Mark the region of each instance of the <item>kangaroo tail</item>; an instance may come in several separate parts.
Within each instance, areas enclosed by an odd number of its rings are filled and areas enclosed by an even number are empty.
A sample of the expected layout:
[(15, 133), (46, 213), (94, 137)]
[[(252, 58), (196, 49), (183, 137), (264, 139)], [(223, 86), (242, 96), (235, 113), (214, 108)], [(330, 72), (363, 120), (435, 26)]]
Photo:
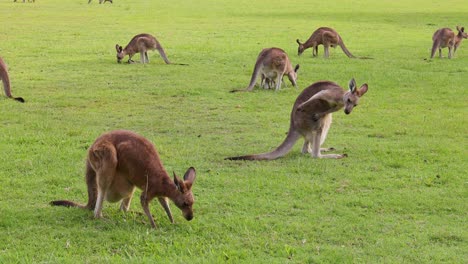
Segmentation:
[(64, 200), (55, 200), (57, 201), (52, 201), (49, 203), (53, 206), (58, 206), (73, 207), (86, 208), (86, 206), (84, 205), (79, 204), (72, 201)]
[(339, 45), (345, 54), (350, 58), (355, 58), (355, 56), (351, 54), (351, 53), (346, 47), (342, 39), (341, 40), (341, 36), (340, 38)]
[(301, 135), (296, 131), (290, 129), (286, 138), (281, 145), (277, 147), (274, 151), (266, 153), (250, 155), (231, 157), (225, 158), (225, 160), (272, 160), (276, 159), (285, 155), (289, 152)]
[(166, 64), (171, 64), (171, 63), (168, 59), (166, 54), (163, 48), (160, 44), (161, 43), (157, 43), (157, 47), (156, 48), (158, 51), (161, 57), (162, 57)]
[(2, 81), (5, 93), (6, 96), (22, 103), (26, 102), (25, 101), (22, 97), (13, 97), (11, 93), (10, 83), (8, 73), (4, 76), (3, 75)]
[(434, 57), (439, 45), (438, 46), (438, 41), (434, 41), (433, 44), (431, 52), (431, 58), (435, 58)]
[(60, 200), (52, 201), (49, 203), (53, 206), (77, 207), (80, 208), (85, 209), (94, 210), (96, 204), (97, 198), (97, 190), (96, 173), (91, 166), (89, 161), (87, 161), (86, 170), (86, 182), (88, 189), (88, 201), (86, 205), (82, 205), (72, 201), (64, 200)]
[(245, 90), (246, 91), (252, 91), (254, 87), (260, 71), (260, 67), (261, 61), (262, 60), (258, 59), (255, 65), (252, 75), (249, 85)]

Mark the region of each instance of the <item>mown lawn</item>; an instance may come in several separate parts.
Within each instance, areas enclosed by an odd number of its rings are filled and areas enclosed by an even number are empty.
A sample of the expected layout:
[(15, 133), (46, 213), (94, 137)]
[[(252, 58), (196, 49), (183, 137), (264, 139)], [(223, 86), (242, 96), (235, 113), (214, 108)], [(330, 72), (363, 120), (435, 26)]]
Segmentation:
[[(13, 95), (25, 98), (26, 104), (0, 97), (0, 263), (223, 263), (461, 263), (468, 259), (467, 188), (467, 105), (468, 41), (463, 43), (453, 59), (429, 59), (433, 31), (443, 27), (468, 26), (466, 18), (468, 7), (464, 1), (432, 2), (418, 1), (272, 1), (175, 1), (145, 0), (137, 2), (114, 0), (115, 4), (81, 1), (37, 1), (33, 3), (0, 2), (0, 55), (9, 65)], [(157, 202), (151, 203), (158, 229), (151, 229), (137, 198), (132, 201), (132, 213), (122, 214), (116, 204), (105, 203), (103, 220), (94, 220), (90, 211), (50, 207), (50, 200), (63, 199), (85, 202), (84, 163), (87, 149), (100, 134), (115, 129), (126, 129), (138, 132), (154, 142), (168, 171), (183, 174), (190, 165), (198, 169), (194, 190), (196, 199), (194, 220), (186, 222), (176, 207), (171, 205), (176, 223), (172, 226)], [(316, 160), (300, 153), (302, 141), (286, 156), (278, 160), (257, 162), (225, 161), (224, 157), (269, 151), (281, 143), (287, 132), (292, 104), (301, 90), (318, 80), (332, 80), (345, 87), (353, 76), (359, 84), (368, 83), (369, 91), (350, 116), (337, 112), (325, 145), (335, 147), (338, 153), (347, 153), (349, 158), (338, 160)], [(283, 47), (294, 64), (300, 63), (298, 90), (289, 85), (278, 92), (256, 88), (253, 93), (228, 93), (248, 85), (256, 57), (263, 47)], [(125, 46), (134, 34), (151, 33), (159, 39), (171, 61), (190, 65), (166, 65), (156, 52), (150, 52), (150, 64), (116, 64), (115, 43)], [(319, 58), (313, 58), (311, 49), (298, 58), (296, 39), (304, 41), (320, 26), (335, 27), (354, 56), (373, 59), (348, 59), (339, 48), (331, 50), (331, 58), (323, 59), (323, 47), (319, 47)]]

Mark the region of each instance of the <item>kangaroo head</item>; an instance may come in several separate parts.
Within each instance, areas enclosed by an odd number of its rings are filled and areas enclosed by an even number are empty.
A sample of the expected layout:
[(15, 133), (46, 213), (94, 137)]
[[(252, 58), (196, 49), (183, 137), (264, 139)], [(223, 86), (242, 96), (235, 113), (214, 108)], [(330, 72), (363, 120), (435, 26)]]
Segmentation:
[(458, 36), (461, 38), (466, 38), (464, 39), (468, 38), (468, 34), (465, 32), (464, 31), (464, 27), (462, 27), (456, 26), (456, 28), (458, 32)]
[(297, 72), (300, 67), (300, 66), (301, 65), (297, 64), (294, 69), (295, 70), (288, 73), (288, 78), (292, 84), (296, 87), (297, 87), (297, 83), (296, 82), (298, 78)]
[(358, 105), (359, 99), (361, 97), (366, 93), (368, 89), (368, 85), (367, 84), (363, 84), (359, 89), (355, 88), (357, 87), (354, 78), (350, 80), (349, 85), (349, 91), (344, 94), (343, 98), (344, 106), (344, 110), (345, 114), (350, 114), (352, 111), (354, 107)]
[(297, 42), (299, 46), (298, 47), (298, 56), (300, 56), (304, 51), (304, 45), (300, 43), (299, 39), (297, 39), (296, 42)]
[(174, 172), (174, 182), (178, 190), (178, 194), (174, 197), (173, 201), (177, 207), (181, 210), (185, 219), (189, 221), (193, 219), (193, 211), (192, 207), (195, 201), (193, 195), (191, 188), (196, 177), (196, 173), (194, 168), (190, 167), (185, 174), (182, 181)]
[(119, 46), (117, 43), (115, 47), (116, 48), (117, 54), (117, 62), (120, 63), (121, 63), (121, 61), (125, 56), (125, 54), (124, 54), (122, 46)]

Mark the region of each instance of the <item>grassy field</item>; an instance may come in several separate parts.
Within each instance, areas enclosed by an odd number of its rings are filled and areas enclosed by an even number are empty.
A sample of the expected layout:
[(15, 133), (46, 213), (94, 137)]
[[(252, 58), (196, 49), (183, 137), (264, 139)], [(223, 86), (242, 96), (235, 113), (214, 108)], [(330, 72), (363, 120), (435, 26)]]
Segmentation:
[[(88, 5), (86, 0), (64, 1), (52, 0), (33, 3), (14, 3), (10, 0), (0, 2), (0, 54), (9, 66), (13, 95), (25, 98), (26, 104), (0, 97), (0, 263), (223, 263), (461, 263), (468, 259), (467, 101), (468, 41), (462, 44), (452, 60), (446, 58), (429, 60), (432, 32), (441, 27), (468, 26), (468, 7), (464, 1), (337, 1), (245, 1), (170, 1), (152, 0), (132, 1), (114, 0), (114, 4), (99, 5), (97, 0)], [(172, 204), (176, 224), (171, 225), (157, 201), (151, 204), (158, 228), (153, 230), (142, 211), (138, 198), (132, 202), (132, 213), (122, 214), (116, 204), (105, 203), (103, 220), (93, 220), (92, 213), (84, 210), (50, 207), (50, 200), (63, 199), (85, 202), (84, 163), (87, 149), (99, 134), (116, 129), (126, 129), (138, 132), (154, 142), (167, 170), (182, 174), (192, 165), (198, 170), (194, 190), (196, 199), (194, 220), (187, 222)], [(278, 160), (258, 162), (224, 161), (224, 157), (269, 151), (281, 143), (287, 131), (292, 104), (301, 90), (318, 80), (332, 80), (345, 87), (353, 76), (359, 84), (368, 83), (369, 91), (351, 115), (336, 113), (326, 144), (350, 156), (340, 160), (316, 160), (300, 153), (301, 142), (286, 156)], [(289, 86), (277, 92), (257, 88), (251, 93), (228, 93), (248, 85), (256, 58), (262, 47), (280, 47), (287, 51), (292, 62), (300, 64), (298, 90)], [(190, 65), (166, 65), (155, 51), (150, 53), (150, 64), (116, 64), (114, 44), (126, 45), (132, 36), (144, 32), (154, 34), (164, 47), (171, 61)], [(339, 48), (331, 50), (331, 57), (324, 60), (322, 46), (318, 58), (312, 58), (310, 49), (298, 58), (296, 39), (303, 41), (319, 26), (335, 27), (354, 56), (374, 59), (348, 59)]]

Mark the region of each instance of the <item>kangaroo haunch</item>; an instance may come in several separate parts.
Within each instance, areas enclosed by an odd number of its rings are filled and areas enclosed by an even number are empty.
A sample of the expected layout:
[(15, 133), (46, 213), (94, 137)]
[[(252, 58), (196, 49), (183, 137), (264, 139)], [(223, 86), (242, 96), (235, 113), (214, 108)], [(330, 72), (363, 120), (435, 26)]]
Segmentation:
[(163, 165), (153, 144), (145, 138), (130, 131), (118, 130), (100, 135), (89, 149), (86, 165), (86, 182), (88, 190), (88, 203), (84, 206), (71, 201), (64, 200), (52, 201), (52, 205), (83, 208), (93, 210), (96, 218), (102, 218), (102, 206), (104, 200), (114, 203), (121, 201), (120, 209), (127, 212), (136, 186), (143, 191), (139, 200), (153, 228), (157, 227), (149, 209), (149, 202), (156, 197), (164, 209), (170, 221), (174, 222), (168, 203), (167, 198), (173, 201), (182, 212), (187, 221), (193, 219), (193, 210), (194, 198), (191, 189), (197, 173), (193, 167), (189, 168), (185, 174), (183, 180), (176, 176), (171, 180)]
[(368, 85), (364, 84), (357, 90), (354, 78), (349, 83), (349, 91), (346, 91), (337, 84), (329, 81), (321, 81), (315, 83), (303, 90), (294, 103), (291, 114), (290, 127), (286, 138), (281, 145), (271, 152), (266, 153), (225, 158), (229, 160), (271, 160), (276, 159), (285, 155), (289, 152), (299, 138), (304, 137), (304, 144), (302, 149), (302, 153), (310, 153), (313, 158), (333, 158), (338, 159), (348, 156), (345, 154), (321, 154), (321, 151), (328, 151), (334, 149), (322, 149), (320, 148), (325, 140), (332, 121), (332, 113), (344, 108), (345, 114), (350, 114), (355, 106), (357, 106), (360, 97), (364, 95), (368, 89)]

